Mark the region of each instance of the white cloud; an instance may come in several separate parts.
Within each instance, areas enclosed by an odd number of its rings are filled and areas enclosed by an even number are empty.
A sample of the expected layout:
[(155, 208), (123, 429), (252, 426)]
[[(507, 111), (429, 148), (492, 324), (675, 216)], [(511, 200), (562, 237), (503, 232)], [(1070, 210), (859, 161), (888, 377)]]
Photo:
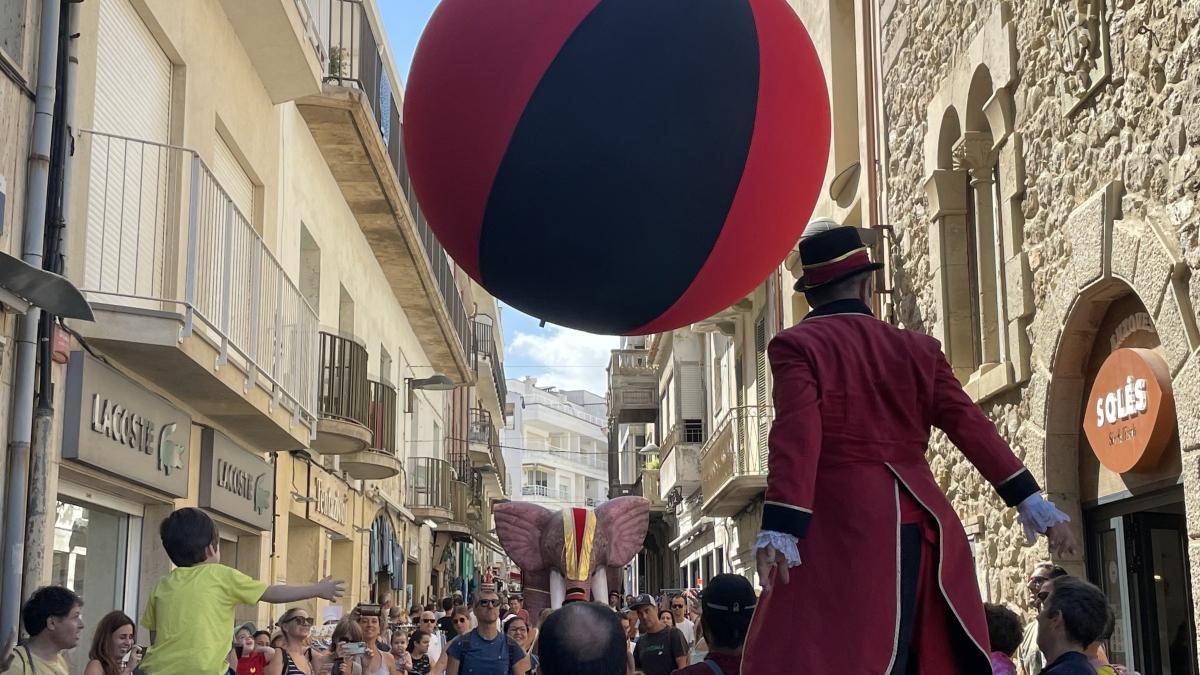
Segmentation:
[(611, 350), (619, 348), (619, 337), (596, 335), (558, 326), (547, 326), (543, 335), (527, 333), (518, 331), (507, 350), (506, 360), (538, 367), (531, 369), (540, 386), (554, 386), (564, 390), (583, 389), (602, 396), (606, 394), (607, 388), (606, 370)]

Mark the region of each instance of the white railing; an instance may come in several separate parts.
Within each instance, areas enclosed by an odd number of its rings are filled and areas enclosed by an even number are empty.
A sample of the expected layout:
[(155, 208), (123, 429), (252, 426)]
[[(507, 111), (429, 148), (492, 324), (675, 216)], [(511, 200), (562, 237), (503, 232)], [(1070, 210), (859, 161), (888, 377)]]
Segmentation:
[(570, 501), (570, 494), (568, 490), (562, 488), (558, 488), (541, 485), (524, 485), (522, 488), (522, 495), (540, 497), (564, 501)]
[(535, 459), (540, 458), (550, 460), (557, 460), (565, 462), (570, 462), (591, 468), (607, 468), (607, 451), (597, 450), (575, 450), (565, 449), (540, 440), (530, 440), (525, 442), (525, 459)]
[(220, 352), (216, 366), (232, 363), (245, 372), (247, 389), (258, 384), (310, 423), (317, 406), (318, 317), (254, 229), (194, 150), (92, 131), (80, 133), (82, 157), (90, 157), (85, 231), (86, 237), (82, 288), (91, 300), (149, 310), (182, 312), (181, 339), (195, 334), (212, 343)]
[(295, 6), (300, 14), (305, 31), (305, 35), (321, 63), (325, 64), (328, 59), (328, 43), (324, 32), (320, 27), (328, 24), (328, 17), (324, 15), (327, 11), (324, 5), (317, 0), (295, 0)]
[(606, 427), (607, 421), (602, 418), (586, 412), (581, 407), (548, 394), (536, 392), (521, 395), (524, 400), (523, 404), (527, 407), (533, 405), (544, 406), (602, 427)]

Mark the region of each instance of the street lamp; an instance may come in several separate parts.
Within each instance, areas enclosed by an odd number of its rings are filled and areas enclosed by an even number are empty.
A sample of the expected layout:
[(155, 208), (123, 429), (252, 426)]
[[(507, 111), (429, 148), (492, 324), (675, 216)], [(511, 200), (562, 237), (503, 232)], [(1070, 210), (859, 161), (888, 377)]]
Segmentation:
[(660, 451), (659, 446), (651, 442), (638, 451), (638, 454), (645, 456), (648, 458), (651, 456), (658, 455)]
[(430, 377), (418, 379), (408, 378), (409, 386), (413, 389), (432, 391), (448, 391), (456, 389), (459, 385), (457, 384), (446, 375), (438, 373)]
[(418, 390), (444, 392), (456, 389), (460, 386), (445, 374), (437, 373), (427, 378), (405, 378), (405, 413), (411, 413), (413, 408), (413, 391)]

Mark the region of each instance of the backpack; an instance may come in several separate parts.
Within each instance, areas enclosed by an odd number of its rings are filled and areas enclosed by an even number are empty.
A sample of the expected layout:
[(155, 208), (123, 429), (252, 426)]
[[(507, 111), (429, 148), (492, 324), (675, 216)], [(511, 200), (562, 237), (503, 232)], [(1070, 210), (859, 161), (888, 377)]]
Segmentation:
[[(510, 674), (515, 664), (521, 659), (516, 657), (517, 653), (522, 653), (520, 646), (514, 639), (502, 633), (505, 640), (504, 645), (504, 651)], [(464, 658), (461, 660), (463, 661), (472, 648), (471, 638), (477, 634), (477, 629), (471, 631), (457, 639), (461, 642), (461, 654)]]

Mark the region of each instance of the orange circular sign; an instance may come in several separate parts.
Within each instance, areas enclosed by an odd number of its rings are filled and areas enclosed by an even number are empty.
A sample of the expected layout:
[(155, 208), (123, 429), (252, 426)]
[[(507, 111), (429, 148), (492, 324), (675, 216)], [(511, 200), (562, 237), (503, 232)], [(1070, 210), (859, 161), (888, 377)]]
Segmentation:
[(1084, 416), (1084, 430), (1094, 452), (1104, 466), (1117, 473), (1151, 470), (1157, 465), (1175, 430), (1176, 414), (1169, 370), (1163, 358), (1151, 349), (1123, 348), (1114, 351), (1105, 361), (1096, 377)]

